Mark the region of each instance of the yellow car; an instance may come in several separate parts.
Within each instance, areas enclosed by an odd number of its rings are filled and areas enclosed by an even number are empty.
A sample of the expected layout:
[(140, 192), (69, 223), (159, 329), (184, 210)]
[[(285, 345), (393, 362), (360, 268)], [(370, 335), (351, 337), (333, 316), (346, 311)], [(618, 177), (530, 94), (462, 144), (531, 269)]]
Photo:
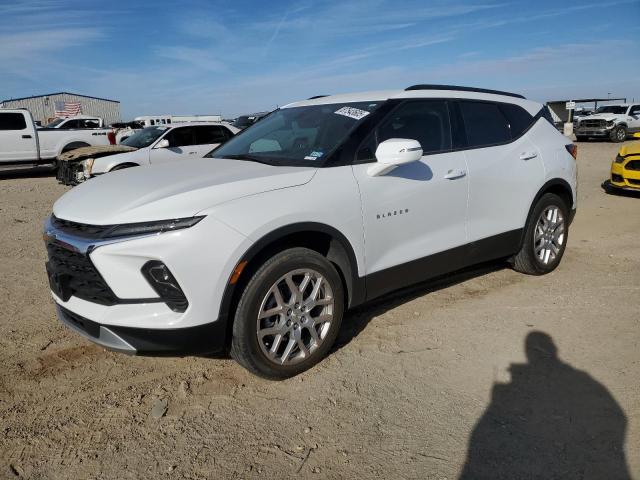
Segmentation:
[[(603, 183), (603, 188), (608, 191), (617, 190), (623, 190), (640, 192), (640, 142), (635, 142), (621, 147), (616, 158), (611, 166), (611, 177)], [(640, 133), (635, 133), (633, 137), (640, 138)]]

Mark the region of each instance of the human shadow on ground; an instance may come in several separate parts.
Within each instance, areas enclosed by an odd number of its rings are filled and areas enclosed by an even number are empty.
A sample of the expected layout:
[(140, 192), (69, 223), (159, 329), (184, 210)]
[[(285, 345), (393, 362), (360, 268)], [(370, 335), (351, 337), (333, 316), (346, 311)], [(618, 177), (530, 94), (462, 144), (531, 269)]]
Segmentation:
[(550, 336), (542, 332), (531, 332), (526, 336), (525, 345), (527, 363), (511, 365), (511, 383), (494, 385), (490, 403), (471, 434), (466, 461), (459, 480), (506, 479), (594, 479), (626, 480), (631, 478), (625, 458), (624, 445), (627, 421), (624, 412), (606, 388), (586, 373), (576, 369), (558, 358), (556, 346)]

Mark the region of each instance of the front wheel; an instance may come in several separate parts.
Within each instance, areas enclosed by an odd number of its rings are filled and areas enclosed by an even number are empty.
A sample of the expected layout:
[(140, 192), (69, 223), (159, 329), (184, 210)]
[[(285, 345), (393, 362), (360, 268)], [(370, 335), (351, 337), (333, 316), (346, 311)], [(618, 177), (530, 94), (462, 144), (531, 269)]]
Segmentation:
[(625, 127), (623, 126), (618, 126), (613, 129), (610, 135), (611, 140), (614, 142), (622, 142), (626, 140), (627, 132)]
[(282, 379), (294, 376), (312, 367), (326, 355), (336, 339), (341, 323), (344, 310), (344, 290), (340, 276), (333, 265), (324, 257), (315, 251), (304, 248), (293, 248), (277, 254), (263, 264), (252, 276), (245, 288), (236, 310), (232, 336), (231, 355), (243, 366), (256, 375), (271, 379)]
[(568, 237), (568, 207), (563, 199), (554, 193), (546, 193), (538, 201), (532, 212), (525, 228), (525, 237), (521, 249), (511, 260), (514, 269), (520, 272), (533, 275), (541, 275), (553, 271), (558, 265), (564, 253)]

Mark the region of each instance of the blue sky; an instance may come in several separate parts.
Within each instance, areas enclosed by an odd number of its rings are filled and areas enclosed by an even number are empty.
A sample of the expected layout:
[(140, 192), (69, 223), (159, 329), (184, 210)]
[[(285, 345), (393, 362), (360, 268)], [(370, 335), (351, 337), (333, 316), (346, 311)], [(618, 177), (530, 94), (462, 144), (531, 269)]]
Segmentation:
[(0, 99), (66, 91), (120, 100), (123, 119), (146, 114), (220, 113), (227, 116), (268, 109), (313, 95), (403, 87), (417, 83), (445, 83), (511, 90), (540, 101), (585, 96), (625, 96), (640, 99), (640, 0), (524, 1), (479, 0), (423, 1), (414, 0), (190, 1), (133, 0), (125, 1), (0, 0)]

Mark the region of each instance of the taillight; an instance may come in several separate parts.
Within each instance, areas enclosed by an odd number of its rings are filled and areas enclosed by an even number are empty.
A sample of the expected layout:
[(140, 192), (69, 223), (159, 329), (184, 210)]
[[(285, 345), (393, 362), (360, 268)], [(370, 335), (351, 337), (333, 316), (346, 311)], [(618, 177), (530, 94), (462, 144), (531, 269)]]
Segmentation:
[(570, 144), (565, 145), (566, 150), (570, 153), (573, 158), (577, 160), (577, 154), (578, 148), (576, 144), (572, 143)]
[(111, 131), (107, 133), (107, 137), (111, 146), (116, 144), (116, 137), (115, 132)]

